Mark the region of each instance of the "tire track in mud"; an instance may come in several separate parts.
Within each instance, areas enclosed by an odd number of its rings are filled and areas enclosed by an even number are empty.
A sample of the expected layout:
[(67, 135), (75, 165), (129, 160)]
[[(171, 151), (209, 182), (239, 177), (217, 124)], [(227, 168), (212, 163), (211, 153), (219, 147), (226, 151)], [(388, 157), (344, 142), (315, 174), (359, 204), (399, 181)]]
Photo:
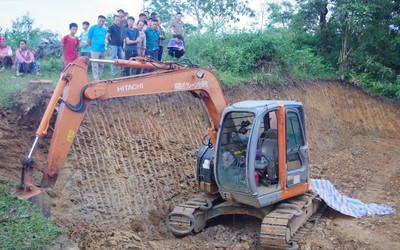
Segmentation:
[[(63, 198), (71, 201), (68, 211), (62, 211), (67, 214), (76, 214), (77, 206), (79, 217), (105, 230), (109, 227), (115, 227), (129, 229), (129, 223), (133, 220), (145, 225), (143, 234), (154, 235), (148, 238), (158, 237), (159, 233), (154, 229), (160, 226), (162, 216), (176, 204), (195, 194), (195, 166), (196, 152), (207, 126), (200, 127), (199, 123), (204, 123), (198, 110), (196, 101), (184, 94), (179, 94), (172, 96), (149, 96), (99, 102), (91, 107), (76, 138), (70, 154), (60, 177), (60, 182), (65, 181), (66, 185), (61, 192), (64, 196)], [(78, 171), (81, 178), (64, 178), (68, 176), (75, 176)], [(183, 124), (178, 124), (181, 119), (190, 122)], [(140, 243), (140, 247), (145, 247), (147, 243)]]
[[(187, 93), (122, 98), (93, 103), (78, 133), (53, 193), (53, 217), (69, 227), (81, 241), (81, 246), (89, 249), (134, 248), (158, 248), (187, 248), (186, 243), (199, 247), (207, 245), (212, 248), (224, 241), (228, 247), (234, 247), (240, 241), (226, 234), (227, 227), (205, 230), (200, 237), (192, 236), (177, 240), (164, 227), (163, 218), (177, 204), (196, 195), (195, 170), (196, 155), (202, 138), (207, 132), (207, 123), (197, 100)], [(243, 100), (260, 99), (291, 99), (301, 101), (305, 105), (307, 134), (311, 149), (311, 164), (323, 177), (329, 179), (347, 194), (360, 198), (367, 193), (370, 200), (378, 199), (384, 204), (386, 192), (393, 192), (385, 182), (395, 185), (400, 173), (396, 165), (400, 157), (388, 148), (400, 148), (400, 115), (397, 106), (363, 92), (356, 88), (336, 82), (316, 82), (287, 86), (263, 87), (256, 85), (244, 85), (225, 90), (226, 97), (231, 103)], [(253, 236), (255, 229), (245, 231), (228, 231), (240, 239), (242, 235)], [(400, 230), (390, 219), (386, 221), (390, 230)], [(375, 174), (377, 166), (389, 168), (379, 176)], [(392, 196), (388, 201), (399, 205), (399, 197)], [(315, 243), (318, 237), (307, 239)], [(251, 241), (251, 247), (255, 247), (255, 241)], [(249, 227), (258, 228), (259, 224)]]

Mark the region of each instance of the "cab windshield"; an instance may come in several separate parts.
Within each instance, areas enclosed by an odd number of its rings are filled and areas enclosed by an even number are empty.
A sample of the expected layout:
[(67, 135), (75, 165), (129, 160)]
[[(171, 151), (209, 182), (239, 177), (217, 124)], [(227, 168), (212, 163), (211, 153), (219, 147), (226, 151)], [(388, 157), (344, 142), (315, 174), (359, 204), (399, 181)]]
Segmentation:
[(250, 112), (230, 112), (225, 117), (219, 136), (219, 142), (217, 156), (217, 176), (219, 183), (223, 188), (232, 189), (241, 192), (250, 192), (248, 184), (248, 171), (246, 167), (246, 158), (248, 145), (254, 120), (254, 114)]

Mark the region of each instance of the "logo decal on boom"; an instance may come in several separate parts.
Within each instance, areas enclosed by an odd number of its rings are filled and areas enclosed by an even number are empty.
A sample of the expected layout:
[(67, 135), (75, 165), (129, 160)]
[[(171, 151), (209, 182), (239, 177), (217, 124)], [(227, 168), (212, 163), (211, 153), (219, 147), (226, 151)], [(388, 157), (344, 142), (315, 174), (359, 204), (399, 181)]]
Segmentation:
[(134, 84), (121, 86), (117, 87), (117, 92), (131, 91), (132, 90), (142, 89), (144, 88), (144, 84), (142, 83), (138, 84)]
[(188, 82), (175, 83), (174, 89), (177, 90), (183, 90), (198, 89), (207, 88), (208, 86), (208, 82), (206, 81), (198, 81), (200, 82), (196, 82), (192, 83)]
[(66, 141), (71, 142), (72, 142), (73, 139), (75, 134), (73, 130), (69, 130), (67, 134)]

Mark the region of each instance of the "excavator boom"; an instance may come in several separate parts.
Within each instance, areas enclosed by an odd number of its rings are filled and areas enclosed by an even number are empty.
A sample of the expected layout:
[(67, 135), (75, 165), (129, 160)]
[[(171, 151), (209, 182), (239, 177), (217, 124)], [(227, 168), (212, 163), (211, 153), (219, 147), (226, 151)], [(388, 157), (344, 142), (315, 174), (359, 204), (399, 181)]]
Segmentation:
[[(61, 168), (67, 156), (76, 134), (92, 100), (104, 100), (112, 98), (161, 93), (184, 92), (189, 92), (204, 103), (213, 125), (209, 130), (210, 138), (215, 145), (216, 135), (220, 121), (221, 115), (227, 103), (218, 80), (212, 72), (196, 67), (186, 67), (173, 63), (163, 63), (142, 58), (134, 58), (130, 60), (118, 60), (114, 61), (102, 60), (91, 60), (85, 57), (80, 57), (67, 67), (62, 74), (39, 126), (36, 133), (36, 138), (28, 155), (23, 159), (21, 181), (16, 193), (18, 198), (28, 198), (40, 207), (49, 216), (50, 200), (45, 193), (54, 186)], [(118, 66), (153, 69), (162, 69), (153, 73), (90, 82), (87, 71), (89, 61), (100, 63), (113, 63)], [(60, 104), (47, 159), (47, 167), (36, 167), (43, 170), (43, 175), (40, 187), (36, 186), (33, 181), (33, 169), (36, 165), (32, 158), (33, 151), (39, 139), (46, 135), (53, 112), (58, 104)]]

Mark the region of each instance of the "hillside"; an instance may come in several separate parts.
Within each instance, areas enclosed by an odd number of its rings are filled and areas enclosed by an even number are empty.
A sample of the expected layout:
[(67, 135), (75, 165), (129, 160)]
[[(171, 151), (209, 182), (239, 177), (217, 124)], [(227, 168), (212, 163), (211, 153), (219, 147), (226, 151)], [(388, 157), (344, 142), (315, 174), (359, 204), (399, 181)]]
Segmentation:
[[(201, 249), (219, 248), (226, 249), (257, 248), (256, 240), (259, 230), (260, 220), (237, 216), (235, 226), (231, 217), (225, 217), (215, 222), (199, 234), (177, 239), (168, 232), (163, 222), (165, 217), (176, 204), (196, 195), (195, 170), (196, 155), (207, 126), (198, 103), (190, 94), (181, 93), (125, 98), (97, 102), (92, 105), (81, 127), (52, 194), (53, 201), (52, 216), (56, 222), (69, 228), (71, 239), (79, 239), (79, 247), (86, 249), (134, 248)], [(301, 101), (305, 105), (312, 177), (329, 179), (342, 193), (369, 203), (374, 202), (400, 207), (400, 174), (398, 149), (400, 145), (400, 119), (399, 104), (375, 97), (353, 86), (346, 85), (336, 81), (321, 81), (316, 80), (285, 86), (240, 85), (224, 91), (229, 102), (253, 99), (287, 99)], [(316, 228), (300, 242), (303, 249), (396, 249), (400, 241), (400, 223), (398, 214), (382, 217), (355, 219), (327, 210)], [(35, 87), (16, 96), (9, 107), (0, 109), (0, 182), (19, 180), (20, 158), (28, 152), (51, 90), (45, 86)], [(37, 162), (44, 164), (50, 137), (41, 142), (34, 156)]]

